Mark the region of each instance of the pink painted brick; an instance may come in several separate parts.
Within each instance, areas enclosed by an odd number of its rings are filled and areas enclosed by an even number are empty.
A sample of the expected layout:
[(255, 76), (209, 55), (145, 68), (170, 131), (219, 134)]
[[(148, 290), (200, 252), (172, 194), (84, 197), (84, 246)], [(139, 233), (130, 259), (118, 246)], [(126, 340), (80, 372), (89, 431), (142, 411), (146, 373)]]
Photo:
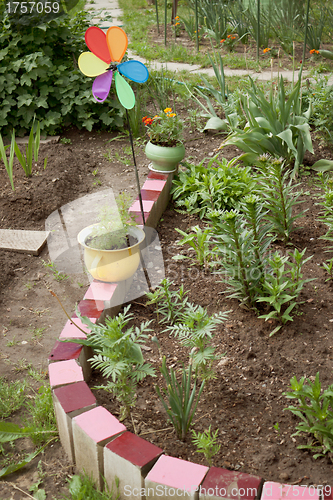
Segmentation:
[[(154, 204), (154, 201), (148, 200), (143, 200), (143, 207), (144, 213), (149, 213), (151, 210)], [(141, 209), (140, 205), (139, 200), (135, 200), (129, 210), (131, 212), (137, 212), (141, 213)]]
[[(86, 334), (89, 334), (91, 330), (90, 330), (88, 326), (83, 323), (79, 318), (73, 318), (72, 317), (73, 321), (67, 320), (67, 321), (59, 337), (61, 339), (68, 339), (72, 338), (79, 339), (85, 339), (87, 338)], [(91, 322), (94, 323), (96, 322), (96, 318), (90, 318)], [(81, 332), (82, 329), (85, 333)]]
[(104, 461), (103, 452), (105, 444), (115, 438), (126, 430), (126, 427), (122, 424), (110, 413), (104, 407), (97, 407), (72, 419), (73, 431), (73, 440), (75, 452), (76, 465), (78, 469), (93, 477), (94, 481), (98, 488), (102, 489), (103, 485), (102, 476), (104, 476)]
[[(131, 213), (134, 217), (134, 221), (135, 219), (136, 224), (140, 226), (141, 224), (143, 227), (143, 221), (141, 212), (135, 212), (132, 210), (131, 209)], [(144, 212), (145, 223), (147, 220), (149, 216), (149, 212)]]
[(155, 202), (157, 201), (161, 193), (160, 191), (154, 191), (146, 190), (142, 189), (141, 192), (142, 198), (143, 200), (147, 200)]
[(294, 500), (297, 498), (304, 500), (319, 500), (320, 495), (318, 490), (314, 487), (305, 487), (293, 485), (289, 485), (281, 484), (273, 482), (264, 482), (261, 500)]
[(48, 358), (50, 362), (59, 361), (74, 359), (78, 360), (82, 351), (83, 346), (76, 343), (66, 342), (62, 342), (56, 341), (56, 342)]
[(70, 360), (66, 361), (61, 361), (49, 364), (49, 376), (50, 384), (51, 388), (54, 388), (75, 382), (84, 381), (82, 368), (79, 366), (75, 360)]
[[(81, 316), (85, 316), (89, 318), (92, 318), (99, 319), (104, 309), (104, 302), (100, 300), (83, 300), (79, 302), (78, 307), (79, 313), (80, 311)], [(77, 317), (76, 311), (72, 316), (73, 318)]]
[[(176, 458), (162, 455), (148, 474), (145, 482), (147, 487), (153, 487), (153, 482), (156, 485), (164, 485), (170, 488), (178, 489), (184, 492), (190, 492), (190, 498), (196, 498), (195, 492), (196, 490), (202, 482), (208, 470), (208, 467)], [(171, 491), (169, 496), (172, 496)]]
[(259, 477), (215, 467), (211, 467), (200, 488), (199, 497), (202, 500), (222, 500), (253, 500), (260, 498), (260, 494), (263, 480)]
[(98, 407), (75, 418), (76, 423), (91, 439), (97, 443), (99, 443), (111, 438), (125, 431), (126, 427), (118, 421), (119, 420), (115, 417), (103, 407)]
[(142, 187), (142, 190), (153, 191), (162, 191), (164, 187), (166, 184), (166, 180), (151, 179), (147, 179)]
[(100, 301), (110, 301), (117, 287), (117, 284), (101, 282), (96, 280), (94, 280), (91, 284), (86, 293), (84, 299)]

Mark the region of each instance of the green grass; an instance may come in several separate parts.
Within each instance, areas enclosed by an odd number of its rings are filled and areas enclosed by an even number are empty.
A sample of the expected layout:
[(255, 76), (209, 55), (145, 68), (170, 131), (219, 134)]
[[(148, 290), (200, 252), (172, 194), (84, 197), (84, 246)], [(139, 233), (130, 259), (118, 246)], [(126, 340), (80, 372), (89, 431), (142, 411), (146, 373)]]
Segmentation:
[(25, 378), (23, 381), (19, 380), (12, 382), (7, 382), (5, 378), (1, 376), (0, 381), (0, 415), (2, 419), (8, 418), (10, 415), (22, 407), (25, 402), (26, 396), (25, 392), (27, 385)]
[(35, 445), (40, 445), (46, 443), (52, 435), (57, 433), (57, 426), (53, 406), (52, 393), (49, 385), (42, 385), (32, 399), (26, 402), (26, 407), (28, 411), (29, 415), (24, 421), (24, 426), (33, 428), (37, 433), (32, 435), (31, 438)]

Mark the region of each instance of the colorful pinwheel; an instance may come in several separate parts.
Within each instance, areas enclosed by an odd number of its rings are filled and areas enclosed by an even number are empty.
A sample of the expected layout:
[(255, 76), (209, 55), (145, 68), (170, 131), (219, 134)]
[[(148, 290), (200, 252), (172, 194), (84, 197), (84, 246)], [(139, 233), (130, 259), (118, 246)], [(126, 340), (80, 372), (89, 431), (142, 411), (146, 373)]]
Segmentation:
[(78, 59), (78, 64), (82, 73), (89, 77), (96, 77), (93, 83), (92, 88), (93, 95), (96, 101), (101, 103), (105, 101), (109, 93), (113, 76), (114, 75), (116, 90), (119, 100), (126, 109), (133, 109), (135, 102), (135, 96), (130, 86), (122, 75), (133, 81), (140, 83), (147, 81), (149, 74), (145, 65), (139, 61), (131, 60), (121, 63), (121, 61), (126, 51), (128, 43), (128, 39), (126, 33), (119, 27), (110, 27), (106, 34), (99, 28), (94, 26), (87, 29), (85, 35), (85, 40), (87, 45), (91, 52), (83, 52)]

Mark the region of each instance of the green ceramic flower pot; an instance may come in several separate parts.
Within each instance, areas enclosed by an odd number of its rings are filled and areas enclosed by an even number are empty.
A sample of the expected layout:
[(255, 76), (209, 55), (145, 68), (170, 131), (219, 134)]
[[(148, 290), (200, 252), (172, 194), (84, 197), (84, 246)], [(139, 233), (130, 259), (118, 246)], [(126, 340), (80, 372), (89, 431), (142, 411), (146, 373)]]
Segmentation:
[(151, 166), (148, 167), (154, 171), (160, 171), (166, 173), (170, 173), (175, 171), (178, 164), (185, 156), (185, 148), (183, 144), (173, 147), (166, 147), (155, 145), (149, 141), (146, 146), (145, 151), (147, 157), (151, 162)]

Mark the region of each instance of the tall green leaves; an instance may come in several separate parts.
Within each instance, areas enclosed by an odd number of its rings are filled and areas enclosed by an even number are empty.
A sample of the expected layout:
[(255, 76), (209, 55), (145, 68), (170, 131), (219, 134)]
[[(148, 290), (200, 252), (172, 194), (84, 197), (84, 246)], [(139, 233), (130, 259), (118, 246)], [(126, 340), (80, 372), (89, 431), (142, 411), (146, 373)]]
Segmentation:
[(176, 431), (178, 438), (184, 440), (189, 429), (199, 401), (202, 392), (204, 388), (205, 382), (202, 382), (197, 395), (196, 393), (197, 379), (195, 375), (193, 387), (191, 391), (192, 369), (191, 363), (187, 369), (183, 366), (181, 373), (181, 381), (179, 382), (176, 377), (176, 373), (171, 366), (168, 371), (165, 355), (160, 370), (166, 382), (166, 388), (161, 389), (157, 386), (155, 387), (159, 397)]
[(11, 185), (13, 191), (15, 190), (13, 180), (13, 170), (14, 152), (15, 138), (15, 134), (16, 133), (12, 132), (12, 138), (10, 148), (10, 152), (9, 161), (7, 160), (6, 153), (6, 149), (8, 149), (4, 146), (2, 138), (0, 133), (0, 156), (2, 159), (4, 163)]
[(224, 141), (223, 145), (233, 144), (245, 152), (240, 158), (248, 163), (254, 163), (258, 155), (269, 153), (273, 156), (284, 158), (289, 165), (294, 159), (294, 167), (292, 173), (292, 178), (297, 175), (299, 167), (303, 160), (306, 150), (313, 151), (310, 129), (308, 122), (311, 111), (311, 104), (305, 114), (301, 112), (300, 90), (301, 81), (300, 78), (287, 99), (285, 92), (283, 78), (281, 77), (276, 95), (271, 91), (268, 100), (262, 90), (250, 79), (252, 87), (247, 96), (241, 96), (242, 107), (247, 120), (244, 130), (235, 128), (232, 134)]

